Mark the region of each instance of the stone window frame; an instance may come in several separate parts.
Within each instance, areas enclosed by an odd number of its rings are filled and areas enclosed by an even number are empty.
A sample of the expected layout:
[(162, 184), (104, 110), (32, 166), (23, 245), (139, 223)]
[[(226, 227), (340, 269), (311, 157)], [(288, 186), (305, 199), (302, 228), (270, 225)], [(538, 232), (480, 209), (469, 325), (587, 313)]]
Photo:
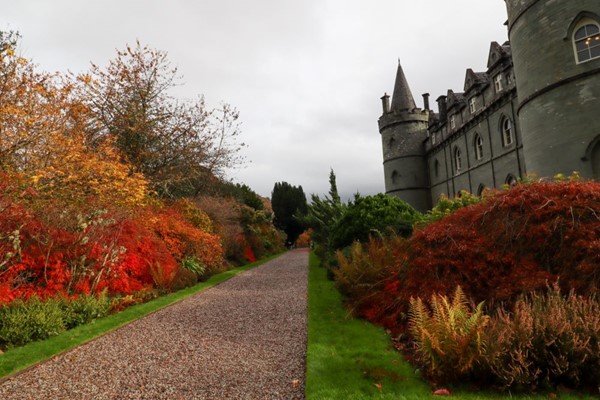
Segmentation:
[(500, 128), (502, 137), (502, 141), (503, 147), (507, 147), (511, 146), (514, 142), (514, 125), (511, 119), (505, 116), (501, 118)]
[[(575, 24), (572, 30), (572, 37), (571, 37), (575, 59), (577, 64), (580, 64), (600, 58), (600, 23), (594, 19), (589, 17), (583, 17)], [(582, 52), (586, 52), (589, 57), (582, 60), (580, 57)], [(577, 49), (582, 42), (587, 46), (581, 49)], [(596, 42), (594, 46), (590, 46), (591, 41)], [(592, 48), (596, 53), (596, 55), (592, 55)], [(577, 37), (581, 32), (584, 36)], [(591, 26), (591, 33), (587, 33)]]
[(473, 141), (473, 145), (475, 152), (475, 157), (478, 161), (483, 159), (484, 153), (484, 147), (483, 140), (482, 136), (478, 133), (475, 133)]
[(459, 174), (462, 170), (462, 156), (461, 151), (459, 147), (455, 147), (453, 152), (454, 158), (455, 170), (456, 174)]
[(455, 129), (456, 127), (456, 120), (455, 115), (451, 115), (450, 118), (450, 125), (451, 129)]
[(437, 179), (439, 176), (439, 169), (440, 163), (438, 159), (436, 158), (434, 161), (434, 175)]
[(503, 91), (503, 75), (504, 74), (500, 73), (496, 75), (494, 79), (494, 84), (495, 92), (498, 93), (502, 91)]
[(391, 178), (392, 184), (396, 184), (397, 182), (398, 176), (399, 178), (399, 173), (395, 170), (393, 170), (391, 174)]
[(474, 96), (469, 99), (469, 109), (471, 114), (474, 114), (477, 110), (477, 96)]

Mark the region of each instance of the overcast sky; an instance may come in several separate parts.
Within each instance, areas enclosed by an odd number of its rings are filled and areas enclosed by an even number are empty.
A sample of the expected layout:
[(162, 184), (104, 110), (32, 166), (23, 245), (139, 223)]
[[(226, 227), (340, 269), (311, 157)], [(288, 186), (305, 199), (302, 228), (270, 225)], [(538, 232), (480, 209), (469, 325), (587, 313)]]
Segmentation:
[(115, 51), (139, 40), (142, 44), (168, 52), (170, 61), (179, 68), (184, 84), (173, 94), (183, 99), (203, 94), (209, 104), (229, 103), (240, 111), (242, 138), (249, 146), (243, 153), (249, 161), (246, 168), (230, 172), (230, 179), (247, 184), (261, 195), (269, 196), (275, 182), (283, 181), (302, 186), (307, 195), (327, 193), (329, 168), (336, 172), (340, 192), (346, 197), (357, 191), (365, 195), (384, 191), (381, 144), (377, 124), (381, 111), (380, 97), (386, 92), (391, 94), (399, 57), (418, 106), (422, 107), (421, 93), (430, 92), (433, 100), (450, 89), (462, 91), (466, 69), (485, 70), (490, 41), (507, 41), (504, 0), (174, 0), (0, 0), (0, 30), (18, 30), (22, 34), (21, 53), (45, 70), (81, 72), (88, 70), (91, 62), (103, 65), (115, 56)]

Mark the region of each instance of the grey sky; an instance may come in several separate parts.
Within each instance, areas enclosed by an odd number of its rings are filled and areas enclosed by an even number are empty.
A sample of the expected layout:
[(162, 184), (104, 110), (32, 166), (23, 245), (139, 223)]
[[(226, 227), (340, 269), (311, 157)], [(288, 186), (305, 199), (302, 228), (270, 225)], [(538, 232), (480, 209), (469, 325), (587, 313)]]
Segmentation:
[(503, 0), (425, 0), (421, 1), (383, 0), (130, 0), (1, 0), (0, 30), (17, 30), (23, 35), (21, 52), (45, 70), (82, 72), (87, 70), (91, 61), (102, 65), (114, 57), (116, 49), (136, 41), (168, 52), (170, 61), (178, 67), (185, 85), (176, 89), (176, 97), (191, 98), (203, 93), (209, 104), (230, 103), (241, 111), (242, 140), (250, 146), (243, 152), (250, 162), (245, 169), (231, 171), (230, 178), (247, 184), (262, 195), (269, 195), (275, 181), (286, 181), (294, 185), (302, 185), (306, 193), (326, 193), (330, 166), (336, 171), (340, 192), (346, 197), (357, 191), (364, 195), (383, 192), (382, 154), (376, 121), (381, 113), (380, 98), (385, 90), (391, 95), (399, 56), (418, 106), (422, 106), (421, 93), (430, 92), (433, 100), (450, 89), (462, 91), (466, 67), (484, 71), (490, 42), (507, 40), (505, 4)]

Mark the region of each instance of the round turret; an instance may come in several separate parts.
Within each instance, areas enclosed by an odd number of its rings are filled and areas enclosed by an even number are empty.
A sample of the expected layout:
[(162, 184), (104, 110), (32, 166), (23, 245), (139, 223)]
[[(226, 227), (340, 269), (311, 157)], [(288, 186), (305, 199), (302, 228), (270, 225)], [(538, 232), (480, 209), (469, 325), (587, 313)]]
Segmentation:
[(506, 0), (508, 15), (508, 24), (519, 104), (518, 115), (521, 126), (524, 156), (527, 171), (541, 177), (549, 177), (559, 173), (569, 174), (576, 170), (584, 177), (600, 179), (600, 132), (597, 113), (600, 109), (600, 2), (596, 0)]
[(431, 206), (428, 176), (424, 142), (427, 130), (429, 115), (427, 110), (422, 110), (416, 107), (402, 69), (399, 63), (395, 87), (390, 108), (387, 94), (382, 97), (383, 113), (379, 120), (379, 129), (382, 140), (386, 194), (393, 195), (405, 201), (419, 211), (427, 211)]

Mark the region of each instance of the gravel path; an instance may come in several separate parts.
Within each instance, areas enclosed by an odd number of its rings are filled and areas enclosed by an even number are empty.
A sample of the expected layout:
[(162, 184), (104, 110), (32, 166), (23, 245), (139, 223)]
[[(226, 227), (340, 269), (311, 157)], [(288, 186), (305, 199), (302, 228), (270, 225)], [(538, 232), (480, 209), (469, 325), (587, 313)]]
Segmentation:
[(307, 269), (307, 251), (297, 250), (288, 253), (262, 266), (246, 272), (210, 289), (126, 326), (5, 381), (0, 387), (0, 399), (293, 399), (303, 399), (306, 351)]

